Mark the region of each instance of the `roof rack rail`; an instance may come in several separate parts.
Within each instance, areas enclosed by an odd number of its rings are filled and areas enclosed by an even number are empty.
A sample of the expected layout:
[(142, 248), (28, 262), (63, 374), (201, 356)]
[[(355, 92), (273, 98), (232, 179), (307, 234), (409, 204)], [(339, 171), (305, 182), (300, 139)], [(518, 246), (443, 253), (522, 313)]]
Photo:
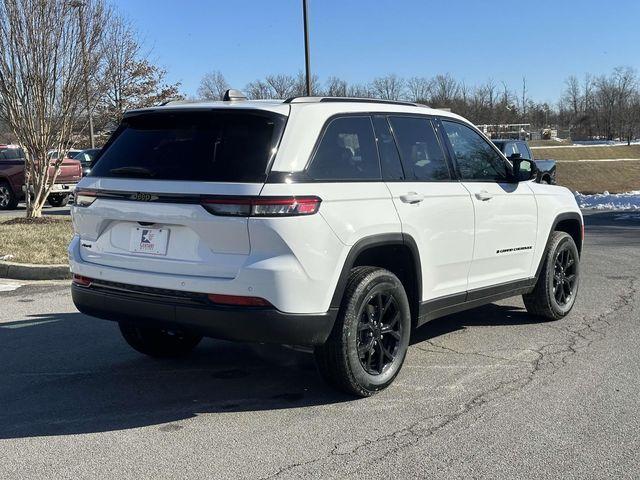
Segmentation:
[(182, 99), (178, 98), (176, 99), (171, 99), (160, 103), (159, 106), (174, 105), (183, 104), (196, 103), (197, 101), (198, 100), (194, 100)]
[(341, 102), (364, 103), (371, 103), (386, 104), (410, 106), (426, 107), (426, 105), (407, 101), (401, 101), (370, 98), (346, 97), (321, 97), (299, 96), (287, 98), (283, 103), (311, 103), (315, 102), (322, 103)]

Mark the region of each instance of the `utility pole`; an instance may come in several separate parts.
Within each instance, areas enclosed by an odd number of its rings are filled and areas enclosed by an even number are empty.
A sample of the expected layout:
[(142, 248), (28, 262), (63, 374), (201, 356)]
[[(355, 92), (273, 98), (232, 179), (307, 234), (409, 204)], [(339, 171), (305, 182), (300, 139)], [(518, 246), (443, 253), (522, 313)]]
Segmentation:
[(90, 143), (93, 150), (95, 147), (94, 128), (92, 114), (89, 87), (88, 62), (86, 46), (86, 35), (84, 17), (84, 8), (86, 4), (79, 0), (73, 0), (68, 4), (72, 7), (78, 9), (79, 26), (81, 45), (82, 49), (83, 73), (86, 106), (89, 122)]
[(309, 96), (311, 95), (311, 76), (310, 67), (309, 44), (308, 15), (307, 0), (303, 0), (303, 11), (304, 33), (305, 57), (306, 86), (306, 95)]

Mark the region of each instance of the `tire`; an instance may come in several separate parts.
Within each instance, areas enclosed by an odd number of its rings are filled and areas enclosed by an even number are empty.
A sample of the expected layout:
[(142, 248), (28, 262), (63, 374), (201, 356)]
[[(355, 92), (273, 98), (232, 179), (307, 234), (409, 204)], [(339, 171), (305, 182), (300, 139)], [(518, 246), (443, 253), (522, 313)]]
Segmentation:
[(67, 205), (69, 200), (69, 194), (50, 194), (47, 199), (48, 202), (50, 206), (55, 207), (62, 207)]
[(544, 262), (534, 290), (528, 294), (523, 295), (523, 300), (526, 308), (529, 313), (552, 320), (560, 319), (569, 313), (575, 303), (579, 285), (580, 275), (579, 254), (573, 238), (565, 232), (554, 231), (551, 236), (549, 244), (545, 253)]
[(201, 336), (180, 332), (175, 332), (158, 328), (146, 328), (133, 326), (125, 323), (119, 323), (120, 330), (122, 335), (128, 344), (137, 351), (149, 356), (159, 358), (172, 358), (185, 356), (191, 352), (198, 344), (202, 338)]
[(11, 210), (16, 208), (18, 204), (18, 197), (14, 193), (12, 189), (9, 184), (5, 181), (0, 181), (0, 210)]
[(350, 273), (340, 309), (332, 331), (325, 344), (314, 349), (317, 366), (323, 378), (334, 387), (346, 393), (362, 397), (370, 396), (382, 390), (391, 384), (401, 369), (408, 348), (411, 330), (411, 319), (409, 303), (404, 287), (398, 278), (392, 273), (384, 269), (375, 267), (356, 267)]

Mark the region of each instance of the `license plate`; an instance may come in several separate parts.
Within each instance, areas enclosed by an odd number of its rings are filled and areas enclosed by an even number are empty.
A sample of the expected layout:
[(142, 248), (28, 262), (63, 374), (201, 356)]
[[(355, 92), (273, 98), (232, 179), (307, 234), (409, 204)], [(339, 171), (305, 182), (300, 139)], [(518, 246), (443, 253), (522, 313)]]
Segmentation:
[(169, 230), (167, 229), (155, 229), (140, 227), (136, 227), (132, 232), (130, 243), (130, 251), (136, 253), (143, 253), (153, 255), (166, 255), (167, 249)]

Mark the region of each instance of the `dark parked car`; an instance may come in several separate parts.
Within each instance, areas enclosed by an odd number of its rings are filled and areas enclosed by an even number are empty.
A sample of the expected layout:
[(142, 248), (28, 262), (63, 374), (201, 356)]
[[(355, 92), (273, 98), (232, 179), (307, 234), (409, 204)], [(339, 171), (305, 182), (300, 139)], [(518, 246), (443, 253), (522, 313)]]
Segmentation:
[(73, 157), (73, 159), (80, 161), (82, 165), (82, 171), (83, 177), (90, 173), (91, 167), (93, 162), (96, 158), (101, 149), (89, 149), (83, 150), (77, 153)]
[(522, 158), (534, 161), (539, 171), (536, 180), (539, 183), (552, 184), (556, 184), (556, 161), (547, 159), (543, 160), (539, 160), (535, 159), (529, 146), (526, 141), (521, 140), (501, 139), (494, 139), (493, 142), (503, 153), (509, 160), (514, 155), (518, 155)]

